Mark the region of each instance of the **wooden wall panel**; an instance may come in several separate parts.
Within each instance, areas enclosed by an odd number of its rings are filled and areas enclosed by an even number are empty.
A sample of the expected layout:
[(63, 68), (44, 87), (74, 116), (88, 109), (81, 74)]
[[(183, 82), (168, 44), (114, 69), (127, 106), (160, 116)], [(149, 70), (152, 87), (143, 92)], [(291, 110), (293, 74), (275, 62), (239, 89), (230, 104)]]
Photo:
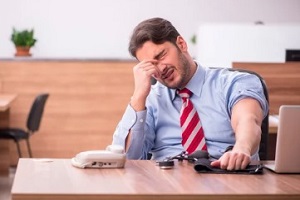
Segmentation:
[[(69, 158), (74, 156), (77, 152), (94, 149), (104, 149), (112, 140), (112, 135), (119, 120), (120, 120), (133, 92), (133, 81), (132, 68), (136, 63), (133, 61), (123, 61), (125, 62), (113, 61), (24, 61), (0, 61), (0, 71), (1, 93), (16, 93), (18, 95), (11, 108), (11, 126), (16, 126), (24, 128), (29, 110), (35, 96), (40, 93), (45, 92), (49, 93), (50, 95), (46, 105), (40, 131), (31, 137), (33, 153), (34, 157), (42, 158)], [(14, 144), (10, 144), (11, 165), (17, 164), (17, 153)], [(25, 143), (22, 143), (23, 152), (26, 152)]]
[(234, 68), (247, 69), (256, 72), (261, 75), (264, 79), (267, 85), (269, 94), (270, 108), (270, 114), (278, 114), (280, 106), (285, 104), (288, 105), (300, 105), (300, 62), (274, 63), (242, 63), (236, 62), (232, 64)]

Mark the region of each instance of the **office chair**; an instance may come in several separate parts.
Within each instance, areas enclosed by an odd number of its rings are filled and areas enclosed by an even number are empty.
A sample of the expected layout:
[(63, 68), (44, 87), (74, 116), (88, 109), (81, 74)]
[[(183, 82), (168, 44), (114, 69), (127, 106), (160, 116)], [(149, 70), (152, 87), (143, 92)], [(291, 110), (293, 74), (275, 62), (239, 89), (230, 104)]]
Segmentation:
[(49, 94), (39, 94), (35, 99), (31, 107), (29, 114), (27, 118), (27, 130), (23, 130), (25, 129), (11, 127), (7, 128), (1, 128), (0, 131), (0, 139), (6, 139), (13, 140), (16, 144), (19, 157), (20, 159), (22, 156), (19, 143), (20, 140), (26, 140), (27, 147), (29, 155), (29, 157), (32, 157), (32, 153), (29, 140), (30, 136), (39, 130), (40, 124), (44, 109), (45, 104)]
[[(261, 128), (262, 133), (261, 138), (260, 144), (259, 153), (260, 160), (267, 160), (268, 158), (268, 146), (269, 128), (269, 112), (268, 110), (267, 116), (263, 119), (262, 123)], [(228, 68), (229, 71), (235, 71), (247, 73), (255, 75), (259, 78), (262, 85), (265, 97), (268, 103), (269, 103), (269, 99), (267, 86), (264, 80), (260, 75), (255, 72), (249, 70), (234, 68)]]

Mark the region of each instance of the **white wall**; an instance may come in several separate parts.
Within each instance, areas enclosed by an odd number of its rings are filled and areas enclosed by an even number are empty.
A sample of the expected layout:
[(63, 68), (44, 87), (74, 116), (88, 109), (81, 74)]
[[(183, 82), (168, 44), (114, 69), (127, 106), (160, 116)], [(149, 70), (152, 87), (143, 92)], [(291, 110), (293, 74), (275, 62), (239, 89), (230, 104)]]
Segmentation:
[[(13, 57), (14, 51), (14, 47), (10, 39), (13, 26), (18, 29), (29, 28), (34, 28), (38, 41), (32, 51), (34, 57), (43, 58), (120, 58), (130, 58), (127, 48), (129, 37), (135, 25), (144, 19), (157, 16), (167, 18), (177, 27), (179, 32), (189, 41), (191, 36), (197, 32), (199, 25), (206, 23), (225, 23), (229, 22), (252, 23), (258, 20), (262, 20), (267, 24), (300, 23), (300, 0), (0, 0), (0, 58)], [(196, 46), (190, 45), (191, 52), (196, 56)]]
[(285, 62), (286, 50), (300, 50), (300, 23), (296, 24), (265, 25), (245, 24), (212, 24), (201, 25), (198, 30), (197, 37), (198, 38), (197, 45), (197, 53), (196, 58), (203, 66), (210, 67), (231, 67), (233, 62)]

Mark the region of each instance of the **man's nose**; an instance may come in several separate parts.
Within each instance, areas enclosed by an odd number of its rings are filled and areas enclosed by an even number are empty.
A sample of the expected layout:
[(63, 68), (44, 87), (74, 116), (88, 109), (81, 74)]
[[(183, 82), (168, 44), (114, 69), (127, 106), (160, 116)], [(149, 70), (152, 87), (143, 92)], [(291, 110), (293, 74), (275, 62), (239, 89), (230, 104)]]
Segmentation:
[(158, 63), (157, 66), (158, 68), (162, 75), (167, 69), (167, 64), (163, 63)]

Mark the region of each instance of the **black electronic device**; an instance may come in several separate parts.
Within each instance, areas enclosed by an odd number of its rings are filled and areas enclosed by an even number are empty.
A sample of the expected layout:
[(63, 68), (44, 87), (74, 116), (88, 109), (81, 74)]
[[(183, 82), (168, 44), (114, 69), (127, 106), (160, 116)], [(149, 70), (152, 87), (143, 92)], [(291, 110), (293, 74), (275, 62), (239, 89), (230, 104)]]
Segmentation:
[(201, 158), (205, 158), (208, 159), (209, 157), (209, 155), (207, 151), (198, 150), (191, 154), (187, 154), (189, 153), (185, 151), (183, 151), (179, 154), (175, 156), (171, 157), (167, 157), (166, 159), (157, 162), (158, 166), (162, 169), (169, 169), (173, 168), (174, 164), (174, 160), (176, 160), (181, 161), (186, 160), (190, 162), (194, 162)]
[(288, 62), (300, 62), (300, 50), (292, 49), (294, 50), (288, 49), (290, 50), (286, 50), (286, 54), (285, 61)]

